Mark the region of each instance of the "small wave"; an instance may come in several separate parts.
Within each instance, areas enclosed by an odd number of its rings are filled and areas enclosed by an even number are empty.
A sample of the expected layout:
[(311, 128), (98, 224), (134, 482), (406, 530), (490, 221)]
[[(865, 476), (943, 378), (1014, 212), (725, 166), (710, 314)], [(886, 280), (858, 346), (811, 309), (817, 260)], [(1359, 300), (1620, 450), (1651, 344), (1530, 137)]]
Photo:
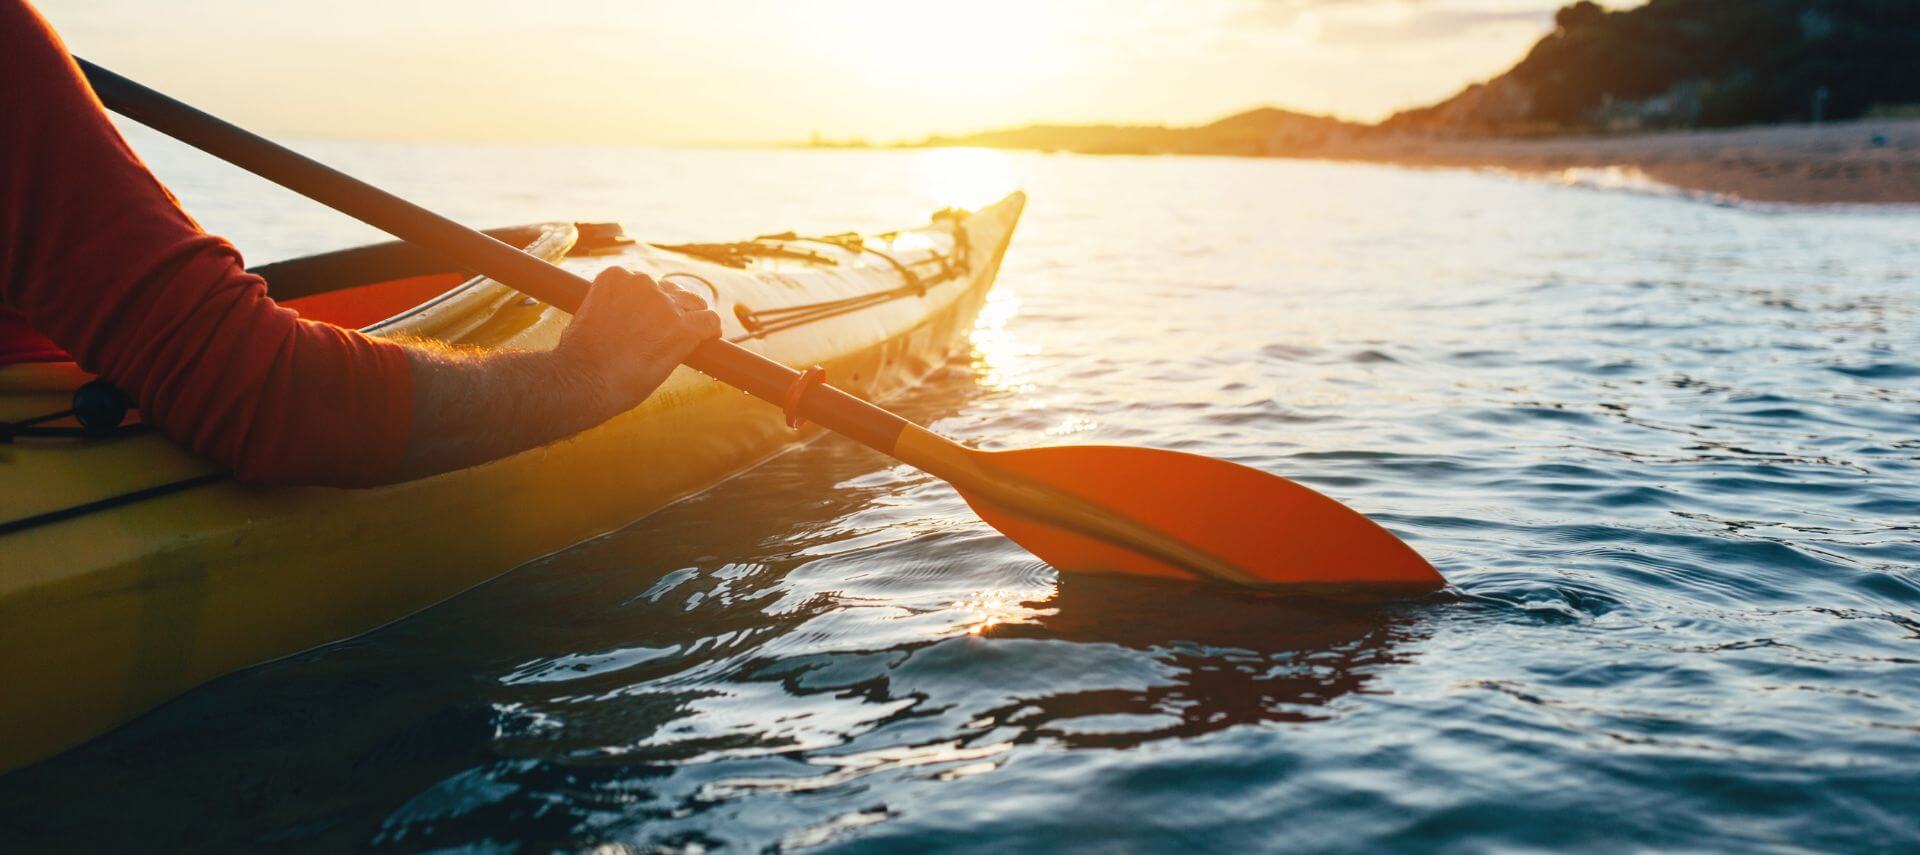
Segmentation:
[(499, 680), (503, 685), (514, 685), (572, 681), (617, 672), (679, 653), (678, 647), (639, 647), (621, 648), (597, 653), (568, 654), (529, 662)]
[(1744, 201), (1733, 195), (1688, 189), (1656, 180), (1637, 167), (1614, 165), (1602, 167), (1574, 167), (1561, 170), (1554, 179), (1568, 186), (1600, 190), (1620, 191), (1644, 195), (1704, 202), (1727, 207), (1739, 207)]
[(1573, 187), (1706, 203), (1717, 206), (1761, 213), (1784, 213), (1813, 210), (1825, 213), (1852, 213), (1874, 215), (1890, 212), (1907, 213), (1920, 211), (1920, 205), (1905, 203), (1867, 203), (1767, 202), (1746, 199), (1735, 194), (1685, 188), (1655, 179), (1638, 167), (1627, 165), (1611, 165), (1598, 167), (1569, 167), (1556, 172), (1534, 173), (1505, 169), (1490, 170), (1497, 173), (1547, 181)]
[(1832, 371), (1861, 379), (1902, 379), (1920, 377), (1920, 366), (1901, 363), (1873, 363), (1864, 365), (1838, 365), (1826, 366)]
[(1322, 351), (1318, 348), (1307, 346), (1294, 345), (1279, 343), (1271, 343), (1260, 348), (1261, 356), (1291, 362), (1308, 361), (1319, 355)]
[(1510, 363), (1516, 355), (1513, 351), (1505, 350), (1486, 350), (1463, 350), (1446, 354), (1446, 359), (1459, 364), (1477, 367), (1487, 367), (1504, 365)]
[(1484, 573), (1462, 586), (1465, 600), (1521, 614), (1533, 619), (1551, 623), (1581, 622), (1599, 617), (1618, 608), (1621, 602), (1605, 592), (1600, 584), (1567, 573), (1552, 579), (1533, 572)]

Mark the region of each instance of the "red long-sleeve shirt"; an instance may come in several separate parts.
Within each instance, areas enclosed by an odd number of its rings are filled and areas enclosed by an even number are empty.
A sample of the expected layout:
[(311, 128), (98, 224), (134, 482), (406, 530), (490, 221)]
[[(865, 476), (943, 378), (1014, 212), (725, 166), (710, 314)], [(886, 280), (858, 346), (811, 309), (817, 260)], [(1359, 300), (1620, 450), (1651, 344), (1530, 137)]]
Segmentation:
[(118, 387), (137, 402), (144, 420), (197, 452), (231, 467), (242, 482), (362, 486), (380, 482), (396, 469), (408, 436), (412, 392), (409, 363), (400, 345), (302, 318), (268, 298), (263, 280), (246, 272), (233, 245), (200, 229), (123, 141), (53, 30), (24, 0), (0, 0), (0, 363), (69, 358)]

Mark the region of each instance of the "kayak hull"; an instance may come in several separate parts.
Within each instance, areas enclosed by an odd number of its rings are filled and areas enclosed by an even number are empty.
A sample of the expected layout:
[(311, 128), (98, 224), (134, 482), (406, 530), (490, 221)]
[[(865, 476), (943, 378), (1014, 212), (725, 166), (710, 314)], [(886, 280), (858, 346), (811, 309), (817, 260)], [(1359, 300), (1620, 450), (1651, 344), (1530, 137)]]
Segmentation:
[[(797, 440), (778, 410), (682, 367), (640, 407), (570, 439), (466, 470), (370, 490), (252, 487), (236, 483), (155, 435), (0, 451), (0, 472), (16, 469), (2, 484), (51, 483), (135, 471), (111, 495), (211, 479), (170, 492), (0, 535), (0, 687), (0, 771), (29, 763), (97, 735), (202, 682), (238, 669), (361, 633), (413, 613), (531, 560), (616, 529), (754, 465)], [(784, 257), (734, 268), (644, 244), (563, 263), (586, 275), (612, 264), (628, 265), (700, 291), (722, 309), (729, 337), (786, 365), (825, 367), (830, 382), (866, 397), (884, 397), (915, 384), (964, 342), (989, 289), (1024, 200), (1017, 195), (969, 216), (890, 236), (883, 250), (807, 250), (834, 263)], [(481, 279), (433, 304), (370, 329), (376, 333), (421, 334), (468, 344), (542, 349), (556, 342), (567, 316)], [(752, 307), (833, 302), (899, 284), (900, 265), (952, 274), (919, 293), (760, 335), (748, 327)], [(85, 377), (69, 366), (0, 369), (0, 400), (69, 390)], [(102, 499), (83, 491), (0, 513), (0, 519), (35, 518)], [(573, 242), (568, 227), (554, 227), (534, 249), (551, 256)]]

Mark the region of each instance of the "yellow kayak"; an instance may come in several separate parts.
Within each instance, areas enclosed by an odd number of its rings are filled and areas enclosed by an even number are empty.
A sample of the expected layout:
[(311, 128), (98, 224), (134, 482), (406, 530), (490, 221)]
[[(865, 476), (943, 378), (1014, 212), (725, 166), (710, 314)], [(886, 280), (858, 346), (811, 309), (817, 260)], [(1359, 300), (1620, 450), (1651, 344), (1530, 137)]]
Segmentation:
[[(473, 468), (373, 490), (247, 487), (136, 421), (107, 436), (84, 436), (70, 420), (41, 420), (0, 446), (0, 772), (31, 763), (107, 731), (197, 684), (238, 669), (364, 632), (436, 603), (513, 567), (612, 530), (751, 467), (796, 439), (779, 410), (682, 367), (642, 406), (571, 439)], [(926, 227), (875, 236), (769, 236), (732, 244), (653, 245), (626, 240), (615, 227), (550, 224), (493, 233), (589, 278), (608, 265), (627, 265), (700, 293), (722, 311), (727, 337), (789, 366), (824, 366), (830, 383), (878, 399), (911, 386), (962, 344), (992, 283), (1025, 201), (1019, 193), (975, 212), (942, 212)], [(480, 347), (551, 348), (569, 317), (489, 280), (450, 273), (407, 245), (385, 244), (263, 266), (271, 293), (311, 316), (385, 335), (424, 337)], [(0, 366), (0, 422), (19, 424), (65, 411), (88, 376), (69, 363)]]

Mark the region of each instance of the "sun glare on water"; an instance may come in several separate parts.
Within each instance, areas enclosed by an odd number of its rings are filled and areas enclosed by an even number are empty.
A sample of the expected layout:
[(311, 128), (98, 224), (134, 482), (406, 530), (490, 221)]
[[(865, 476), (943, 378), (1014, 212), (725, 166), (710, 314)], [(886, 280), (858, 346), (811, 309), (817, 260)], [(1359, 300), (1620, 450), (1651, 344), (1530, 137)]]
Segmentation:
[(1056, 613), (1055, 609), (1039, 607), (1024, 601), (1022, 597), (1011, 592), (993, 591), (980, 591), (972, 596), (954, 603), (953, 607), (962, 619), (961, 625), (969, 635), (981, 635), (996, 626), (1004, 624), (1027, 623)]
[(970, 148), (940, 148), (923, 151), (915, 157), (914, 172), (916, 189), (940, 206), (976, 210), (1001, 199), (1017, 188), (1012, 164), (1004, 153), (990, 149)]
[(1035, 362), (1032, 358), (1038, 351), (1037, 347), (1007, 329), (1008, 324), (1020, 311), (1020, 300), (1010, 288), (1001, 285), (989, 293), (972, 334), (974, 372), (983, 386), (999, 392), (1030, 392), (1037, 388), (1034, 378)]

